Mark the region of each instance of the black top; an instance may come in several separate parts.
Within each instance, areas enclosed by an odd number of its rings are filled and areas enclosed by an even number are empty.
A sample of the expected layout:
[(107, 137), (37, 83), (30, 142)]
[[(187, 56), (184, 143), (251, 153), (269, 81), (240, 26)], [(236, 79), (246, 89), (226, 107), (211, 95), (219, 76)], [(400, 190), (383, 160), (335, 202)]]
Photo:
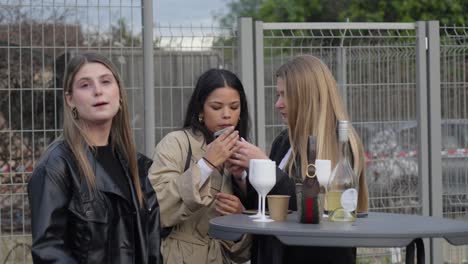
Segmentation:
[(102, 167), (107, 173), (109, 175), (113, 178), (115, 183), (122, 193), (128, 200), (132, 200), (129, 184), (133, 184), (132, 183), (131, 179), (127, 179), (127, 177), (123, 168), (116, 155), (113, 151), (111, 145), (101, 146), (96, 147), (96, 159)]
[[(297, 210), (297, 207), (295, 191), (295, 184), (294, 180), (290, 179), (287, 173), (278, 167), (281, 161), (288, 151), (290, 147), (288, 135), (287, 130), (283, 130), (277, 137), (272, 144), (272, 148), (270, 154), (270, 159), (276, 162), (276, 184), (269, 193), (271, 195), (279, 195), (286, 194), (291, 196), (289, 200), (289, 209), (295, 211)], [(233, 189), (233, 193), (240, 198), (242, 203), (246, 209), (257, 209), (258, 205), (258, 195), (256, 191), (250, 183), (247, 177), (247, 193), (243, 194), (241, 191), (236, 188)], [(269, 204), (266, 204), (267, 209)]]

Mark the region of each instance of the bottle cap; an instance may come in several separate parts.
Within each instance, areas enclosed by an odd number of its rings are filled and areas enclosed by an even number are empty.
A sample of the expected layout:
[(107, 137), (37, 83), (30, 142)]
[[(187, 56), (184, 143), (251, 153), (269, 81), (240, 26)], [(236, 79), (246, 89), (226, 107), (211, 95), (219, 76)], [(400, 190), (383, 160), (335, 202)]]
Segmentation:
[(340, 120), (338, 123), (338, 129), (339, 141), (342, 142), (348, 141), (348, 137), (349, 121), (345, 120)]
[(338, 121), (338, 129), (341, 130), (348, 130), (349, 125), (349, 121), (345, 120), (342, 120)]

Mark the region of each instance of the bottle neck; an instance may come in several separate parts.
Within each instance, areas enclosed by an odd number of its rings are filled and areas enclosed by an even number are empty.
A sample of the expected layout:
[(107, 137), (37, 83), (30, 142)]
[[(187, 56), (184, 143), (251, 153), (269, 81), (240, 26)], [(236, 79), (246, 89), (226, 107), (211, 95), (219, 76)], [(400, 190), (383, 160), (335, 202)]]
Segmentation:
[(348, 146), (349, 141), (347, 140), (340, 140), (339, 143), (339, 161), (344, 160), (348, 160)]
[(339, 150), (339, 159), (340, 161), (346, 159), (347, 159), (348, 151), (348, 144), (349, 140), (348, 135), (348, 130), (346, 129), (339, 129), (338, 132)]

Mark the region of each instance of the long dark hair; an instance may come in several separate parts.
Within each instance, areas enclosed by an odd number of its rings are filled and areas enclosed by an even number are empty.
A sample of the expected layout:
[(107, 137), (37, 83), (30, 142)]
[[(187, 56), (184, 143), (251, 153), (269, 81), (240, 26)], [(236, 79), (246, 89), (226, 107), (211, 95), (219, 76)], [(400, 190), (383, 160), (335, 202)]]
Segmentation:
[(189, 102), (183, 127), (185, 129), (191, 129), (194, 133), (198, 132), (202, 133), (206, 142), (209, 143), (213, 141), (214, 137), (211, 131), (209, 131), (205, 125), (199, 122), (199, 116), (203, 109), (204, 104), (208, 96), (215, 90), (219, 88), (228, 87), (235, 89), (239, 93), (241, 110), (240, 119), (235, 129), (239, 131), (240, 136), (246, 139), (248, 138), (249, 126), (250, 123), (246, 95), (242, 84), (238, 77), (233, 73), (227, 70), (221, 69), (210, 69), (201, 75), (198, 80)]

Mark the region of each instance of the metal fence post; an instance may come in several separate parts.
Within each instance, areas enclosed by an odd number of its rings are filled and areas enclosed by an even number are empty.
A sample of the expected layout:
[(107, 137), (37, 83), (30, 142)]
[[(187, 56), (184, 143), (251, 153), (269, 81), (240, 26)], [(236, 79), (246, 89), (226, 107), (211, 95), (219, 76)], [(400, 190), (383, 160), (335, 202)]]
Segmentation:
[(238, 44), (239, 50), (238, 55), (239, 67), (238, 71), (244, 87), (247, 98), (248, 103), (248, 107), (250, 110), (250, 117), (252, 125), (250, 135), (250, 139), (253, 143), (257, 141), (256, 130), (257, 132), (256, 124), (255, 107), (255, 103), (256, 97), (255, 97), (254, 54), (253, 25), (252, 18), (243, 17), (238, 19)]
[(143, 59), (144, 69), (143, 73), (144, 77), (144, 134), (144, 153), (148, 156), (152, 157), (152, 152), (155, 146), (155, 120), (154, 87), (154, 59), (153, 36), (153, 0), (142, 0), (143, 9), (142, 7), (143, 39)]
[[(419, 191), (422, 211), (422, 215), (426, 216), (430, 216), (430, 192), (429, 183), (430, 179), (429, 170), (429, 137), (428, 114), (427, 68), (427, 48), (426, 25), (426, 21), (418, 21), (416, 24), (416, 90), (417, 116), (418, 128), (417, 132), (418, 138), (418, 176), (420, 180)], [(425, 256), (428, 261), (430, 258), (430, 239), (424, 239), (425, 248), (426, 248)]]
[[(442, 199), (443, 199), (441, 152), (442, 148), (441, 131), (441, 98), (440, 63), (440, 44), (439, 21), (428, 21), (426, 24), (426, 29), (428, 40), (427, 65), (428, 77), (428, 107), (429, 121), (428, 125), (429, 131), (429, 171), (430, 179), (429, 184), (430, 190), (429, 194), (430, 200), (430, 216), (443, 217)], [(443, 254), (442, 249), (442, 239), (431, 239), (431, 263), (442, 263)]]
[(347, 80), (346, 76), (347, 72), (347, 63), (346, 52), (346, 48), (342, 46), (341, 46), (337, 48), (337, 80), (338, 86), (342, 94), (343, 102), (345, 106), (346, 109), (347, 107), (348, 100), (347, 93)]
[(256, 110), (256, 124), (257, 130), (256, 132), (257, 144), (261, 149), (266, 150), (266, 131), (265, 126), (266, 122), (265, 117), (265, 102), (264, 71), (264, 53), (263, 30), (263, 21), (255, 21), (255, 30), (254, 34), (255, 38), (254, 42), (255, 44), (255, 55), (256, 77)]
[(426, 53), (427, 49), (426, 24), (423, 20), (416, 23), (416, 94), (417, 110), (418, 132), (418, 161), (419, 167), (418, 172), (421, 184), (420, 185), (420, 196), (422, 211), (422, 215), (428, 216), (430, 215), (429, 186), (429, 144), (428, 110), (427, 71), (427, 62)]

